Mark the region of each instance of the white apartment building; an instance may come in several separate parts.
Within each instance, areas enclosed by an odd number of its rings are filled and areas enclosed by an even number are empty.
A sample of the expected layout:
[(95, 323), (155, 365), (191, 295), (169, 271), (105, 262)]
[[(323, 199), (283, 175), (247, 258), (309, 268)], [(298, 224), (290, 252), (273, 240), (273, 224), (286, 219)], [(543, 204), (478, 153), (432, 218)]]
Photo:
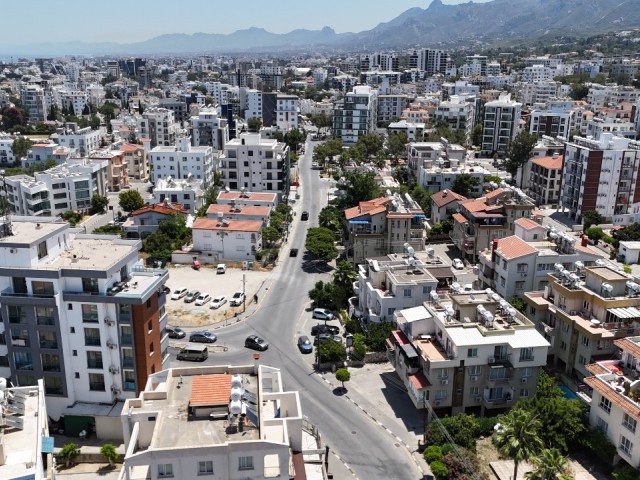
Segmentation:
[(159, 146), (152, 148), (149, 154), (152, 182), (156, 183), (159, 179), (166, 179), (170, 177), (175, 180), (183, 180), (192, 179), (203, 182), (205, 190), (213, 180), (216, 167), (212, 146), (191, 146), (190, 137), (179, 137), (176, 142), (175, 146)]
[(278, 129), (285, 133), (291, 130), (298, 128), (299, 104), (299, 98), (295, 95), (290, 95), (278, 94), (276, 98), (276, 108), (275, 113), (276, 125)]
[(44, 89), (38, 85), (28, 84), (22, 84), (20, 90), (20, 100), (26, 111), (30, 122), (37, 122), (44, 121), (47, 115)]
[(509, 408), (519, 401), (534, 396), (540, 368), (546, 364), (549, 343), (535, 328), (534, 324), (514, 309), (495, 292), (488, 290), (468, 293), (452, 293), (447, 296), (441, 296), (434, 292), (429, 301), (413, 308), (400, 311), (394, 315), (399, 330), (394, 331), (388, 342), (388, 356), (406, 387), (410, 398), (418, 409), (430, 407), (439, 417), (464, 413), (484, 416), (486, 412), (496, 413)]
[(347, 93), (345, 99), (335, 104), (333, 115), (333, 132), (335, 136), (342, 139), (343, 143), (347, 146), (355, 144), (360, 137), (375, 130), (377, 126), (378, 95), (377, 91), (367, 86), (355, 86), (352, 91)]
[(260, 193), (245, 191), (227, 191), (226, 189), (220, 191), (216, 200), (216, 204), (233, 206), (234, 208), (241, 205), (244, 206), (252, 206), (267, 207), (271, 210), (275, 208), (279, 202), (277, 193)]
[(32, 166), (44, 164), (47, 160), (52, 160), (59, 164), (69, 161), (75, 153), (75, 150), (59, 145), (52, 141), (45, 143), (37, 143), (32, 145), (27, 154), (27, 157), (22, 162), (22, 168), (28, 168)]
[(155, 107), (149, 107), (144, 111), (142, 115), (136, 117), (138, 131), (141, 138), (147, 138), (151, 140), (151, 147), (162, 146), (171, 146), (175, 144), (180, 128), (179, 124), (176, 122), (174, 114), (171, 110)]
[(521, 102), (525, 105), (544, 104), (553, 99), (560, 98), (568, 98), (570, 91), (570, 86), (552, 80), (550, 81), (544, 81), (533, 83), (526, 83), (520, 82), (515, 85), (514, 89), (520, 102)]
[(26, 175), (9, 176), (5, 178), (8, 202), (12, 213), (19, 215), (42, 216), (57, 216), (69, 210), (78, 211), (85, 210), (90, 207), (91, 197), (95, 194), (106, 196), (108, 161), (95, 161), (79, 160), (63, 164), (42, 172), (36, 172), (33, 177)]
[(557, 205), (560, 201), (561, 181), (564, 157), (556, 152), (549, 156), (531, 158), (525, 167), (526, 172), (528, 166), (528, 175), (524, 172), (524, 178), (529, 178), (528, 184), (527, 193), (538, 205)]
[(511, 95), (503, 93), (498, 100), (485, 103), (485, 111), (483, 125), (483, 129), (482, 146), (481, 150), (482, 154), (492, 156), (495, 152), (499, 155), (504, 155), (507, 145), (511, 139), (514, 139), (520, 128), (519, 124), (521, 115), (521, 103), (511, 100)]
[(56, 133), (52, 134), (50, 138), (61, 146), (66, 147), (76, 152), (79, 157), (86, 157), (96, 150), (100, 147), (101, 134), (100, 130), (92, 130), (91, 127), (80, 128), (77, 124), (70, 122), (62, 128), (58, 129)]
[(429, 75), (433, 75), (437, 73), (445, 74), (453, 65), (450, 55), (446, 50), (430, 49), (423, 48), (412, 53), (409, 58), (409, 67), (424, 71)]
[[(6, 344), (0, 346), (0, 377), (11, 377), (14, 384), (20, 386), (36, 385), (39, 378), (44, 380), (48, 416), (57, 421), (63, 415), (81, 415), (86, 418), (86, 432), (94, 425), (97, 438), (119, 438), (113, 417), (108, 417), (109, 407), (100, 418), (99, 409), (82, 407), (84, 403), (114, 405), (125, 398), (134, 396), (145, 386), (149, 374), (164, 369), (168, 364), (164, 283), (168, 280), (168, 271), (161, 269), (145, 269), (137, 256), (142, 243), (108, 235), (73, 234), (68, 223), (51, 218), (12, 217), (8, 235), (0, 243), (0, 287), (2, 294), (0, 305), (3, 321), (0, 325)], [(74, 422), (75, 426), (62, 427), (68, 435), (77, 435), (83, 427)]]
[(401, 133), (405, 133), (408, 141), (415, 141), (422, 138), (425, 130), (425, 124), (417, 122), (410, 122), (406, 120), (400, 120), (395, 122), (390, 122), (387, 128), (387, 131), (389, 135)]
[(277, 193), (280, 201), (289, 194), (290, 182), (290, 153), (287, 145), (276, 140), (264, 138), (260, 133), (241, 133), (238, 138), (234, 138), (226, 144), (224, 154), (219, 160), (219, 167), (224, 184), (232, 190), (241, 190), (255, 192), (268, 192)]
[[(294, 460), (294, 456), (302, 457), (305, 452), (303, 446), (303, 418), (299, 393), (295, 391), (284, 391), (280, 369), (257, 364), (255, 365), (189, 367), (171, 369), (153, 374), (147, 387), (139, 396), (126, 402), (121, 415), (126, 447), (122, 479), (127, 480), (142, 480), (172, 477), (187, 480), (195, 480), (205, 475), (223, 479), (268, 478), (283, 480), (305, 477), (304, 466)], [(175, 415), (176, 410), (184, 411), (186, 415)]]
[(218, 216), (218, 218), (197, 218), (192, 224), (192, 247), (190, 251), (190, 258), (197, 255), (197, 259), (204, 263), (215, 264), (222, 260), (237, 261), (255, 260), (255, 254), (262, 249), (262, 230), (264, 226), (263, 221), (257, 220), (234, 219)]
[(521, 77), (522, 81), (529, 83), (551, 81), (556, 75), (556, 70), (553, 68), (538, 64), (533, 64), (535, 65), (527, 66), (522, 70)]
[(529, 129), (529, 133), (535, 134), (539, 136), (545, 135), (553, 137), (563, 137), (568, 138), (575, 125), (575, 120), (574, 118), (577, 113), (575, 106), (570, 102), (555, 102), (542, 109), (533, 109), (530, 114)]
[(263, 96), (261, 91), (253, 89), (241, 89), (240, 99), (241, 103), (241, 109), (244, 111), (244, 120), (255, 119), (263, 119)]
[(0, 164), (13, 164), (16, 160), (16, 158), (12, 151), (12, 147), (14, 139), (13, 136), (3, 132), (0, 132)]
[(616, 136), (635, 140), (636, 136), (636, 132), (634, 123), (629, 121), (625, 121), (615, 118), (602, 118), (594, 117), (586, 124), (586, 133), (587, 137), (600, 138), (601, 133), (611, 133)]
[(169, 176), (156, 182), (151, 200), (155, 204), (162, 203), (166, 201), (175, 204), (180, 204), (191, 214), (195, 214), (204, 204), (205, 189), (202, 182), (192, 178), (184, 180), (177, 180)]
[(210, 146), (215, 150), (223, 150), (229, 139), (229, 127), (227, 123), (227, 119), (219, 115), (219, 113), (216, 107), (206, 107), (200, 109), (198, 115), (192, 116), (190, 120), (191, 124), (192, 138), (193, 146)]
[(435, 110), (433, 117), (434, 122), (446, 122), (449, 127), (453, 130), (460, 130), (465, 133), (465, 138), (469, 140), (475, 124), (476, 110), (476, 97), (467, 95), (451, 95), (448, 101), (441, 102)]
[(472, 84), (464, 80), (458, 80), (460, 81), (442, 83), (442, 92), (443, 100), (447, 100), (454, 96), (460, 96), (464, 95), (473, 96), (479, 96), (480, 92), (480, 88), (478, 85)]
[(382, 94), (378, 96), (378, 121), (390, 121), (395, 118), (398, 119), (402, 116), (402, 112), (408, 107), (409, 101), (409, 96), (402, 94)]
[(640, 90), (630, 86), (608, 85), (602, 85), (593, 83), (589, 85), (589, 89), (587, 97), (587, 101), (594, 110), (609, 106), (611, 104), (614, 106), (624, 102), (629, 102), (634, 103), (640, 99)]

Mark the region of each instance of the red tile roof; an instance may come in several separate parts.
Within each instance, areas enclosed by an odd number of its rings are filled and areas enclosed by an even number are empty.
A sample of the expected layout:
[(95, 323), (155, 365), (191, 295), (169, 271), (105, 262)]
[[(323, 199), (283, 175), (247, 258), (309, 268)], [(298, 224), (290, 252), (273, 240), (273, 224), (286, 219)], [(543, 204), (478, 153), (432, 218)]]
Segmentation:
[(176, 203), (161, 202), (156, 204), (146, 205), (139, 209), (132, 212), (131, 215), (135, 216), (143, 214), (150, 212), (154, 212), (168, 215), (172, 215), (180, 213), (185, 215), (189, 215), (189, 210), (185, 209), (182, 204)]
[(480, 199), (473, 199), (461, 202), (461, 205), (470, 212), (475, 212), (479, 211), (484, 210), (488, 207), (486, 203), (484, 198)]
[(217, 219), (203, 218), (197, 218), (193, 224), (192, 229), (207, 230), (243, 231), (246, 232), (256, 232), (260, 231), (263, 225), (263, 222), (256, 220), (243, 220), (225, 219), (226, 225)]
[(544, 228), (543, 226), (536, 222), (528, 218), (523, 217), (518, 219), (514, 222), (514, 223), (522, 227), (527, 230), (530, 230), (536, 228)]
[(452, 215), (452, 218), (459, 223), (468, 223), (468, 221), (463, 215), (459, 213), (456, 213)]
[(268, 217), (272, 208), (265, 206), (254, 206), (252, 205), (239, 207), (228, 204), (211, 204), (206, 211), (207, 215), (215, 215), (220, 212), (224, 214), (245, 215), (263, 216)]
[(409, 376), (410, 381), (417, 390), (423, 389), (431, 386), (431, 384), (422, 371), (417, 373)]
[(143, 149), (143, 145), (131, 144), (128, 143), (123, 145), (120, 148), (121, 151), (130, 152), (134, 152), (140, 149)]
[(218, 199), (227, 200), (233, 200), (242, 199), (247, 202), (252, 201), (265, 201), (276, 202), (277, 193), (251, 192), (247, 193), (248, 197), (242, 197), (242, 192), (238, 191), (231, 191), (229, 192), (223, 191), (218, 194)]
[(640, 357), (640, 346), (633, 342), (627, 338), (620, 339), (614, 340), (614, 344), (620, 348), (632, 354), (637, 358)]
[(360, 202), (359, 205), (345, 210), (345, 216), (347, 220), (357, 217), (361, 215), (373, 215), (385, 212), (387, 210), (385, 205), (391, 201), (391, 199), (386, 197), (380, 197), (375, 199), (367, 201)]
[(506, 191), (502, 188), (498, 188), (486, 194), (484, 198), (487, 200), (491, 200), (498, 197)]
[(554, 158), (553, 156), (547, 156), (538, 158), (531, 160), (532, 163), (544, 168), (552, 170), (557, 170), (562, 169), (563, 163), (563, 155), (559, 155)]
[(222, 374), (218, 375), (205, 375), (193, 377), (191, 388), (191, 394), (189, 402), (189, 406), (203, 406), (228, 404), (230, 400), (231, 388), (231, 380), (232, 376), (227, 374)]
[(498, 253), (507, 260), (518, 258), (536, 253), (537, 249), (515, 235), (513, 235), (498, 240), (497, 254)]
[(467, 200), (467, 198), (454, 192), (450, 190), (442, 190), (431, 195), (431, 201), (439, 208), (449, 204), (455, 201), (462, 201)]

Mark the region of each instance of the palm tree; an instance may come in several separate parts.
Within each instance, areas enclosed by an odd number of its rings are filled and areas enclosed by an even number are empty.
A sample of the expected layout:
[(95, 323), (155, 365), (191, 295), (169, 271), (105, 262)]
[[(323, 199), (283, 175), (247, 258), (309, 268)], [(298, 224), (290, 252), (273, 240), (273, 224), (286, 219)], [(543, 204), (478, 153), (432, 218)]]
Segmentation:
[(538, 456), (532, 458), (532, 462), (535, 466), (535, 469), (525, 475), (527, 480), (568, 480), (573, 479), (567, 458), (556, 448), (542, 450)]
[(543, 447), (543, 443), (538, 434), (538, 432), (542, 426), (540, 420), (529, 411), (519, 408), (514, 408), (508, 414), (501, 417), (500, 422), (500, 427), (495, 434), (494, 441), (501, 454), (513, 460), (514, 466), (513, 479), (517, 480), (517, 475), (519, 462), (528, 460), (534, 457)]

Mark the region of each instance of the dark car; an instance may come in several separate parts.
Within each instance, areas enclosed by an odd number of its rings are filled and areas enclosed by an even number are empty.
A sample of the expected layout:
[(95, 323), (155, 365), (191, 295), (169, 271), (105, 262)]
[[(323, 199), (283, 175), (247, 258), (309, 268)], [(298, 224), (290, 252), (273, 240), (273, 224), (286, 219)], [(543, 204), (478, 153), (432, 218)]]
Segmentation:
[(269, 346), (267, 342), (262, 338), (256, 335), (251, 335), (246, 338), (245, 343), (245, 347), (257, 350), (263, 351), (267, 350)]
[(303, 221), (307, 221), (309, 218), (309, 213), (307, 211), (303, 211), (301, 215), (301, 220)]
[(333, 336), (329, 333), (320, 333), (314, 337), (314, 344), (317, 345), (321, 342), (324, 341), (333, 340)]
[(298, 251), (300, 251), (296, 248), (292, 248), (290, 251), (290, 257), (296, 257), (298, 255)]
[(186, 337), (186, 332), (183, 330), (181, 328), (167, 325), (166, 328), (169, 338), (176, 339), (181, 339)]
[(191, 334), (189, 338), (189, 342), (200, 343), (215, 343), (217, 339), (216, 335), (210, 332), (206, 331), (199, 331)]
[(186, 303), (190, 303), (193, 302), (200, 296), (201, 292), (196, 290), (188, 293), (184, 299), (185, 304)]
[(337, 326), (320, 324), (317, 324), (312, 327), (311, 331), (311, 335), (314, 336), (324, 333), (326, 334), (335, 335), (339, 334), (339, 329)]
[(311, 353), (313, 350), (313, 346), (311, 342), (307, 336), (303, 335), (298, 338), (298, 340), (297, 344), (299, 349), (301, 353)]

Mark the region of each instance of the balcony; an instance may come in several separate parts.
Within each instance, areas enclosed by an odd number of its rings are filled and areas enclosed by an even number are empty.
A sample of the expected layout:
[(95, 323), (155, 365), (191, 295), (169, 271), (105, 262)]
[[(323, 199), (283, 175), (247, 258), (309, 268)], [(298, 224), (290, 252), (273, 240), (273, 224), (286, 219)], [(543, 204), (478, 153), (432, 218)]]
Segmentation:
[(124, 356), (122, 359), (122, 367), (125, 368), (134, 368), (134, 358), (129, 356)]
[(352, 285), (353, 286), (353, 290), (355, 294), (359, 294), (360, 292), (359, 281), (354, 281)]
[(500, 365), (507, 366), (511, 367), (511, 363), (510, 358), (511, 358), (511, 354), (503, 354), (499, 355), (496, 355), (488, 357), (488, 364), (491, 365)]
[(502, 396), (497, 397), (485, 396), (483, 398), (483, 403), (486, 408), (490, 408), (503, 407), (509, 406), (514, 403), (512, 397), (510, 393), (507, 393)]
[(102, 370), (103, 368), (103, 364), (102, 360), (88, 360), (87, 364), (87, 368), (92, 369), (98, 369)]
[(500, 385), (508, 385), (511, 381), (513, 378), (513, 376), (509, 375), (506, 376), (492, 377), (491, 376), (488, 380), (488, 384), (493, 386)]

